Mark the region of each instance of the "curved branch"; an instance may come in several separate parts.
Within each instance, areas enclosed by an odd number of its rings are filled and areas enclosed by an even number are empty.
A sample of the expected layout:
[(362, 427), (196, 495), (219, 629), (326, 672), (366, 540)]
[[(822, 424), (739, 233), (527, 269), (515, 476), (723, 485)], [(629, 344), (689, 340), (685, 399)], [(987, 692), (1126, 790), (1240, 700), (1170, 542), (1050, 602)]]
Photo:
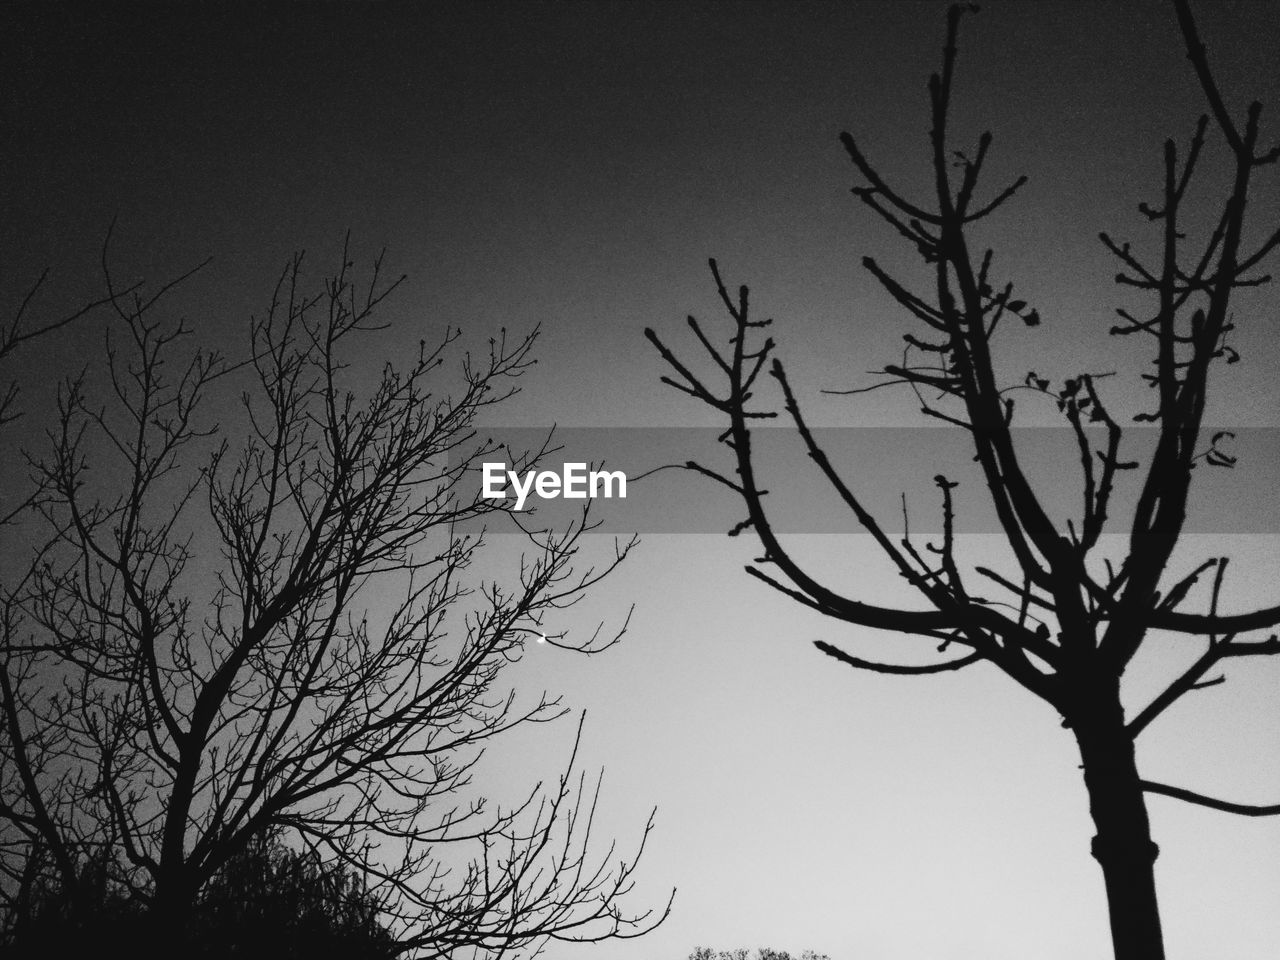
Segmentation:
[(958, 659), (937, 664), (917, 665), (887, 664), (870, 661), (855, 657), (836, 647), (823, 641), (814, 641), (814, 646), (822, 652), (853, 667), (879, 673), (902, 675), (925, 675), (958, 670), (986, 658), (981, 653), (975, 652)]
[(1206, 796), (1187, 789), (1145, 780), (1141, 780), (1140, 785), (1144, 791), (1165, 796), (1228, 813), (1246, 816), (1271, 816), (1280, 814), (1280, 803), (1267, 805), (1253, 805), (1236, 803)]

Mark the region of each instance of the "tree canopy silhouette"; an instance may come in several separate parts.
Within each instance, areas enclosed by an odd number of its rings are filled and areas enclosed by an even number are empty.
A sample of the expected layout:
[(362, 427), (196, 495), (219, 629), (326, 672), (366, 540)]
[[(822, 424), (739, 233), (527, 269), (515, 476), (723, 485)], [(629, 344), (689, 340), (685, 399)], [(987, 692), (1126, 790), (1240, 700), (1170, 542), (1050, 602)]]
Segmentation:
[[(747, 948), (737, 948), (730, 950), (718, 950), (708, 947), (698, 947), (689, 956), (688, 960), (793, 960), (793, 955), (787, 951), (779, 951), (769, 947), (759, 948), (753, 952)], [(796, 960), (830, 960), (829, 956), (805, 949)]]
[[(1171, 4), (1206, 106), (1186, 147), (1166, 140), (1158, 199), (1139, 208), (1157, 234), (1157, 250), (1150, 258), (1105, 233), (1100, 238), (1122, 265), (1116, 282), (1148, 298), (1146, 312), (1121, 311), (1113, 336), (1148, 338), (1154, 349), (1154, 373), (1142, 375), (1154, 394), (1152, 409), (1134, 418), (1154, 425), (1158, 440), (1145, 465), (1122, 454), (1127, 430), (1111, 412), (1099, 376), (1083, 373), (1056, 385), (1035, 375), (1009, 383), (997, 371), (991, 346), (1002, 321), (1041, 325), (1040, 313), (997, 278), (993, 250), (974, 248), (972, 230), (1012, 200), (1024, 177), (979, 200), (979, 181), (993, 138), (984, 132), (973, 150), (956, 150), (948, 131), (963, 5), (949, 10), (941, 69), (929, 79), (931, 195), (913, 199), (898, 191), (853, 135), (840, 138), (861, 180), (852, 193), (918, 253), (932, 279), (918, 290), (866, 256), (861, 263), (915, 323), (903, 362), (884, 366), (885, 382), (910, 387), (926, 414), (968, 434), (1013, 561), (1012, 569), (966, 568), (957, 547), (955, 483), (939, 473), (943, 536), (937, 545), (891, 536), (814, 438), (772, 339), (760, 333), (771, 321), (752, 317), (746, 285), (732, 295), (714, 259), (711, 272), (732, 325), (724, 348), (691, 316), (688, 324), (713, 363), (707, 372), (680, 356), (650, 329), (646, 333), (672, 371), (663, 381), (721, 413), (729, 424), (721, 439), (732, 454), (732, 473), (687, 463), (742, 498), (748, 516), (731, 533), (754, 532), (765, 552), (747, 573), (805, 606), (856, 626), (934, 639), (945, 658), (924, 666), (867, 659), (820, 641), (821, 652), (855, 669), (902, 675), (935, 674), (987, 662), (1055, 709), (1077, 742), (1096, 835), (1091, 849), (1104, 875), (1116, 958), (1158, 960), (1164, 956), (1146, 795), (1157, 794), (1244, 815), (1280, 814), (1280, 805), (1248, 805), (1145, 779), (1135, 761), (1135, 739), (1176, 700), (1207, 683), (1215, 666), (1280, 653), (1280, 640), (1268, 632), (1280, 621), (1280, 605), (1229, 613), (1219, 603), (1228, 557), (1212, 557), (1184, 572), (1171, 570), (1173, 553), (1185, 529), (1188, 497), (1197, 464), (1231, 465), (1217, 434), (1206, 439), (1203, 418), (1211, 373), (1221, 361), (1232, 362), (1233, 293), (1269, 280), (1257, 270), (1280, 243), (1277, 228), (1250, 246), (1245, 228), (1255, 177), (1280, 159), (1280, 148), (1262, 146), (1258, 101), (1239, 119), (1227, 109), (1186, 0)], [(753, 425), (779, 414), (757, 400), (766, 369), (781, 392), (782, 404), (810, 459), (924, 605), (898, 608), (836, 590), (787, 551), (770, 519), (752, 448)], [(1083, 508), (1076, 519), (1056, 523), (1018, 453), (1012, 388), (1029, 389), (1054, 401), (1078, 455)], [(1156, 631), (1201, 642), (1181, 673), (1141, 708), (1126, 714), (1120, 693), (1127, 666)], [(1231, 174), (1207, 231), (1197, 234), (1187, 201), (1211, 134), (1225, 142)], [(1141, 485), (1121, 556), (1112, 558), (1100, 546), (1104, 533), (1114, 532), (1113, 493), (1128, 475)], [(976, 592), (975, 578), (1005, 595), (990, 599)]]
[[(76, 902), (87, 879), (101, 875), (113, 897), (141, 905), (156, 943), (178, 944), (245, 852), (268, 836), (300, 848), (324, 877), (359, 876), (399, 954), (501, 956), (546, 942), (638, 935), (666, 913), (623, 909), (651, 818), (632, 857), (597, 849), (591, 838), (599, 786), (575, 771), (576, 739), (559, 776), (493, 803), (471, 781), (486, 745), (515, 728), (553, 720), (568, 710), (548, 694), (522, 699), (504, 681), (530, 635), (587, 654), (605, 649), (627, 629), (569, 640), (556, 616), (623, 561), (632, 544), (616, 542), (602, 565), (577, 564), (589, 517), (550, 532), (525, 529), (506, 501), (480, 498), (467, 484), (484, 458), (500, 455), (525, 472), (548, 450), (501, 451), (478, 433), (477, 418), (516, 393), (537, 336), (491, 338), (486, 355), (463, 357), (455, 374), (445, 361), (459, 332), (450, 329), (401, 364), (369, 369), (365, 344), (384, 324), (385, 302), (404, 278), (387, 280), (380, 256), (361, 280), (345, 246), (336, 269), (314, 289), (298, 254), (285, 267), (263, 313), (250, 320), (244, 361), (187, 346), (188, 330), (165, 313), (174, 284), (120, 289), (103, 255), (109, 330), (102, 362), (65, 381), (44, 446), (31, 448), (32, 488), (11, 502), (0, 612), (0, 892), (13, 910), (26, 889), (55, 889)], [(481, 524), (510, 523), (516, 547), (488, 561)], [(204, 401), (225, 391), (242, 403), (211, 406)], [(52, 333), (60, 320), (20, 328)]]

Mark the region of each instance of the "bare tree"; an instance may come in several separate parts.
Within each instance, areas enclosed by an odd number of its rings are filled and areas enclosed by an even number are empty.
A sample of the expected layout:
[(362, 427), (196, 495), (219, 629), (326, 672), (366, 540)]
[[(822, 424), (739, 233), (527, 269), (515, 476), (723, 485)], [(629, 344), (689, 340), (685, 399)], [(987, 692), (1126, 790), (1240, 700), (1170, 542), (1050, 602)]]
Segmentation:
[[(354, 362), (361, 339), (384, 326), (379, 310), (404, 277), (387, 282), (378, 258), (367, 281), (358, 281), (344, 248), (341, 264), (318, 292), (308, 292), (300, 255), (286, 265), (265, 313), (251, 321), (249, 359), (238, 363), (186, 346), (187, 330), (159, 313), (172, 283), (153, 293), (115, 290), (103, 256), (113, 323), (97, 400), (91, 374), (69, 379), (60, 394), (46, 454), (32, 456), (38, 487), (18, 521), (33, 558), (3, 591), (3, 647), (0, 651), (0, 889), (13, 899), (45, 872), (73, 891), (90, 859), (144, 907), (162, 942), (176, 942), (202, 889), (258, 837), (283, 835), (318, 859), (366, 877), (401, 951), (423, 957), (500, 956), (545, 942), (639, 935), (666, 915), (622, 909), (651, 820), (633, 856), (598, 855), (590, 839), (598, 789), (574, 772), (577, 741), (559, 778), (494, 807), (471, 780), (486, 743), (516, 727), (553, 720), (567, 709), (546, 694), (525, 703), (502, 680), (530, 636), (591, 654), (607, 647), (627, 628), (573, 643), (555, 628), (554, 615), (621, 563), (633, 543), (615, 542), (606, 564), (574, 570), (589, 518), (552, 533), (525, 529), (506, 502), (470, 496), (465, 480), (497, 449), (477, 433), (477, 417), (515, 394), (536, 337), (491, 339), (486, 357), (465, 357), (456, 376), (443, 364), (456, 330), (421, 348), (405, 367), (366, 371)], [(483, 535), (465, 521), (509, 523), (520, 536), (506, 582), (484, 560)], [(213, 423), (201, 401), (235, 387), (243, 402), (213, 411), (234, 426)], [(548, 450), (503, 453), (526, 471)]]
[[(985, 132), (971, 154), (953, 150), (947, 131), (962, 6), (950, 9), (941, 70), (930, 79), (932, 196), (910, 200), (890, 185), (851, 135), (841, 139), (862, 181), (853, 194), (917, 250), (932, 276), (929, 288), (915, 291), (867, 256), (862, 263), (898, 304), (923, 326), (926, 336), (908, 332), (906, 360), (885, 367), (886, 382), (910, 386), (927, 414), (967, 432), (1016, 567), (1002, 573), (982, 566), (964, 573), (956, 551), (954, 482), (939, 475), (944, 531), (938, 545), (891, 537), (837, 470), (807, 424), (772, 340), (756, 332), (771, 321), (750, 319), (747, 287), (732, 297), (714, 260), (711, 272), (733, 324), (728, 349), (718, 348), (691, 316), (688, 323), (715, 365), (707, 375), (681, 359), (650, 329), (645, 332), (674, 373), (664, 381), (725, 415), (729, 425), (721, 439), (732, 453), (732, 475), (687, 463), (730, 489), (746, 504), (747, 517), (732, 533), (752, 529), (765, 548), (763, 558), (746, 572), (808, 607), (860, 627), (930, 638), (959, 654), (925, 666), (867, 660), (820, 641), (820, 651), (857, 669), (911, 675), (951, 671), (990, 662), (1056, 710), (1077, 741), (1096, 834), (1091, 849), (1104, 874), (1115, 953), (1119, 960), (1156, 960), (1164, 956), (1154, 874), (1157, 845), (1152, 841), (1145, 799), (1151, 792), (1246, 816), (1280, 813), (1280, 805), (1250, 806), (1143, 779), (1135, 762), (1135, 738), (1224, 661), (1280, 654), (1280, 640), (1258, 634), (1280, 623), (1280, 606), (1228, 614), (1218, 606), (1228, 558), (1213, 557), (1182, 574), (1169, 569), (1185, 525), (1188, 494), (1197, 462), (1230, 463), (1201, 427), (1210, 372), (1218, 359), (1232, 360), (1230, 307), (1234, 290), (1266, 281), (1252, 272), (1280, 243), (1280, 229), (1247, 250), (1244, 229), (1253, 174), (1280, 159), (1280, 148), (1260, 148), (1259, 103), (1252, 102), (1242, 123), (1225, 108), (1186, 0), (1173, 0), (1186, 51), (1208, 104), (1184, 154), (1172, 138), (1165, 143), (1159, 200), (1139, 208), (1159, 231), (1158, 252), (1150, 261), (1103, 233), (1102, 241), (1123, 265), (1117, 281), (1151, 299), (1143, 315), (1122, 311), (1113, 335), (1150, 337), (1155, 347), (1154, 409), (1136, 418), (1154, 423), (1159, 440), (1144, 467), (1121, 456), (1125, 430), (1109, 411), (1096, 376), (1079, 375), (1054, 388), (1046, 379), (1002, 384), (993, 364), (991, 342), (1002, 319), (1015, 316), (1037, 326), (1040, 314), (994, 278), (992, 250), (973, 251), (970, 230), (1011, 199), (1024, 177), (980, 203), (976, 189), (992, 138)], [(893, 608), (835, 591), (788, 553), (771, 523), (752, 450), (752, 425), (777, 413), (752, 402), (766, 366), (810, 458), (898, 572), (925, 602), (924, 609)], [(1015, 441), (1012, 387), (1028, 387), (1055, 400), (1080, 456), (1083, 515), (1060, 527), (1024, 470)], [(1126, 716), (1120, 693), (1126, 668), (1153, 631), (1170, 632), (1202, 644), (1180, 674), (1146, 705)], [(1210, 130), (1224, 139), (1232, 163), (1229, 187), (1212, 201), (1217, 212), (1207, 235), (1193, 242), (1182, 212)], [(1115, 563), (1098, 549), (1121, 473), (1141, 470), (1141, 485), (1123, 556)], [(1207, 582), (1207, 611), (1185, 610), (1193, 586)], [(973, 575), (1008, 596), (987, 600), (973, 591)]]

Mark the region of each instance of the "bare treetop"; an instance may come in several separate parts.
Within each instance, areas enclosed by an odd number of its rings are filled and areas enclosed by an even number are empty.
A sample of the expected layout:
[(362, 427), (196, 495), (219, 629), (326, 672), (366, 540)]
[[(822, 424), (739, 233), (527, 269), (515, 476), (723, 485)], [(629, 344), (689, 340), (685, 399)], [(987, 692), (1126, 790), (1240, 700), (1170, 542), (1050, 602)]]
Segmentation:
[[(638, 934), (663, 919), (666, 911), (624, 908), (651, 819), (631, 856), (596, 850), (591, 837), (599, 787), (576, 773), (576, 737), (562, 773), (495, 806), (471, 785), (486, 744), (516, 727), (553, 720), (568, 711), (557, 697), (518, 698), (504, 680), (529, 637), (549, 633), (557, 646), (588, 653), (606, 649), (627, 627), (577, 640), (557, 629), (555, 616), (620, 564), (635, 541), (617, 543), (599, 566), (576, 563), (590, 521), (586, 513), (565, 529), (525, 534), (518, 568), (506, 583), (479, 571), (485, 537), (460, 533), (461, 520), (519, 523), (506, 502), (464, 495), (464, 480), (495, 447), (478, 433), (477, 417), (515, 395), (538, 335), (493, 338), (485, 355), (463, 357), (454, 383), (442, 377), (456, 330), (364, 383), (347, 365), (354, 341), (386, 326), (380, 311), (403, 278), (386, 280), (380, 256), (362, 281), (345, 249), (337, 269), (313, 292), (300, 254), (285, 266), (266, 309), (250, 323), (248, 361), (232, 364), (214, 352), (185, 352), (186, 330), (159, 312), (165, 294), (107, 287), (116, 322), (105, 355), (107, 397), (94, 396), (83, 375), (65, 384), (30, 504), (32, 528), (44, 530), (25, 578), (5, 585), (0, 663), (0, 864), (11, 909), (19, 912), (24, 888), (49, 875), (74, 892), (88, 861), (105, 864), (112, 883), (146, 908), (160, 936), (177, 945), (197, 896), (238, 854), (262, 836), (281, 836), (367, 881), (400, 951), (422, 956), (500, 956), (556, 939), (590, 940)], [(242, 437), (207, 421), (201, 401), (244, 378)], [(546, 447), (517, 454), (519, 469), (538, 463)]]
[[(820, 651), (854, 668), (894, 674), (944, 673), (989, 662), (1052, 706), (1077, 738), (1097, 833), (1092, 849), (1106, 877), (1117, 958), (1163, 957), (1153, 870), (1157, 849), (1151, 839), (1143, 793), (1156, 793), (1235, 813), (1280, 814), (1280, 805), (1249, 805), (1142, 779), (1137, 772), (1133, 741), (1154, 719), (1225, 661), (1280, 653), (1276, 635), (1258, 635), (1280, 623), (1280, 605), (1236, 612), (1220, 609), (1227, 557), (1213, 557), (1180, 574), (1170, 570), (1172, 554), (1183, 533), (1189, 492), (1197, 465), (1231, 466), (1223, 432), (1204, 437), (1203, 418), (1210, 375), (1218, 361), (1232, 362), (1233, 293), (1270, 280), (1259, 268), (1280, 243), (1276, 227), (1254, 246), (1245, 245), (1245, 228), (1255, 177), (1280, 161), (1280, 148), (1263, 145), (1257, 101), (1238, 119), (1226, 108), (1186, 0), (1172, 3), (1190, 61), (1208, 106), (1183, 150), (1175, 139), (1166, 140), (1158, 198), (1138, 208), (1158, 233), (1158, 255), (1149, 259), (1104, 233), (1100, 239), (1121, 263), (1117, 282), (1150, 298), (1141, 315), (1122, 310), (1110, 334), (1151, 338), (1154, 372), (1140, 375), (1153, 391), (1152, 407), (1135, 418), (1155, 424), (1159, 440), (1146, 464), (1125, 458), (1125, 428), (1110, 412), (1099, 375), (1084, 373), (1055, 385), (1035, 374), (1006, 381), (993, 360), (992, 343), (1003, 322), (1043, 323), (1039, 310), (998, 277), (993, 249), (974, 250), (970, 231), (1014, 199), (1026, 178), (984, 191), (979, 184), (993, 136), (984, 132), (973, 149), (956, 150), (947, 129), (956, 76), (958, 28), (967, 6), (950, 8), (941, 68), (928, 82), (931, 123), (927, 149), (934, 187), (926, 199), (902, 195), (852, 134), (840, 139), (861, 180), (852, 193), (915, 250), (933, 275), (930, 287), (916, 290), (867, 255), (862, 265), (914, 321), (901, 362), (884, 366), (881, 386), (908, 386), (925, 415), (967, 432), (1014, 563), (1013, 570), (965, 569), (955, 533), (956, 482), (936, 475), (943, 520), (940, 543), (890, 537), (814, 438), (772, 338), (760, 334), (773, 321), (753, 317), (746, 286), (731, 294), (714, 259), (710, 269), (732, 325), (727, 347), (721, 347), (692, 316), (688, 325), (713, 364), (706, 373), (680, 357), (652, 329), (645, 332), (674, 373), (663, 381), (725, 415), (733, 472), (686, 464), (731, 490), (744, 504), (748, 516), (730, 532), (758, 535), (765, 552), (746, 572), (809, 608), (857, 626), (935, 639), (942, 658), (927, 666), (895, 662), (890, 639), (884, 659), (866, 659), (819, 640)], [(781, 393), (782, 407), (799, 432), (807, 455), (922, 602), (923, 608), (885, 606), (879, 599), (840, 592), (790, 554), (772, 525), (752, 448), (752, 426), (778, 414), (762, 401), (766, 369)], [(1012, 428), (1020, 388), (1051, 397), (1069, 428), (1080, 465), (1081, 507), (1065, 524), (1055, 523), (1024, 467)], [(1130, 717), (1120, 703), (1124, 670), (1154, 630), (1200, 639), (1202, 647), (1156, 697)], [(1182, 217), (1211, 130), (1226, 143), (1232, 171), (1210, 230), (1197, 237)], [(1134, 475), (1141, 488), (1118, 563), (1099, 548), (1104, 534), (1117, 532), (1111, 516), (1113, 492)], [(1208, 580), (1207, 609), (1187, 609), (1201, 580)]]

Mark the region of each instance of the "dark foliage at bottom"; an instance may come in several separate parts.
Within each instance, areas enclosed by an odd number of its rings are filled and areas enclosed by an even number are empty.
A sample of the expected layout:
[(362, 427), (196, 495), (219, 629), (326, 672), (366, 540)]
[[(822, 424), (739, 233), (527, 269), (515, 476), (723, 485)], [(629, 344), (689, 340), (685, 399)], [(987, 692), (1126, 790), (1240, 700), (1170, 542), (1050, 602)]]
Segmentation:
[(395, 939), (378, 921), (378, 906), (355, 873), (321, 864), (316, 857), (287, 848), (277, 840), (263, 838), (230, 862), (202, 892), (188, 921), (174, 929), (168, 918), (152, 915), (143, 901), (112, 880), (102, 862), (86, 862), (76, 891), (37, 881), (11, 903), (0, 936), (0, 953), (12, 960), (96, 955), (106, 950), (126, 950), (134, 956), (259, 958), (272, 960), (335, 955), (354, 960), (392, 957)]

